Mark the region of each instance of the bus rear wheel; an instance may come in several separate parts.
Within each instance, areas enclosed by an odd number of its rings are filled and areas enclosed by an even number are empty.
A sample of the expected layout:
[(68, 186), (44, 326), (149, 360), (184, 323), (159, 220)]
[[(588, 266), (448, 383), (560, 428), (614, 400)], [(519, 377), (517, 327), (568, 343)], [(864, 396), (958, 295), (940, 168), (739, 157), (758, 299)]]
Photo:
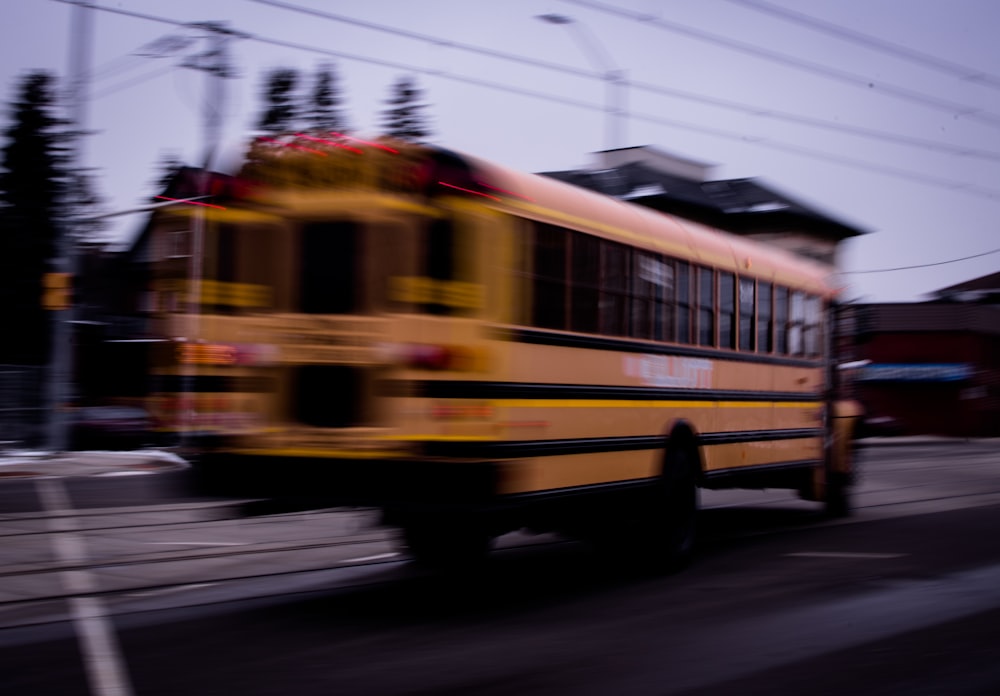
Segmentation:
[(489, 534), (478, 525), (465, 520), (433, 520), (410, 520), (402, 526), (402, 536), (404, 544), (416, 564), (431, 569), (444, 569), (473, 567), (483, 562), (490, 551), (492, 539)]
[(655, 574), (679, 570), (689, 562), (694, 552), (698, 512), (697, 469), (697, 457), (692, 447), (685, 446), (667, 450), (662, 475), (633, 505), (614, 509), (614, 519), (589, 530), (584, 536), (599, 552), (613, 562), (629, 570)]

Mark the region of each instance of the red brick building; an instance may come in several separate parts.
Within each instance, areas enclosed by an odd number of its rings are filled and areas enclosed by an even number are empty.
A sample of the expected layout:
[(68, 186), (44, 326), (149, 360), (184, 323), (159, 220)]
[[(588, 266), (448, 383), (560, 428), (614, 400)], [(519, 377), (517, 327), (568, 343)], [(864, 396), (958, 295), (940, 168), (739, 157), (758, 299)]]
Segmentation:
[(1000, 272), (936, 291), (929, 302), (861, 305), (857, 307), (855, 357), (867, 363), (852, 372), (856, 397), (865, 405), (869, 417), (891, 424), (902, 434), (937, 434), (959, 436), (1000, 436)]

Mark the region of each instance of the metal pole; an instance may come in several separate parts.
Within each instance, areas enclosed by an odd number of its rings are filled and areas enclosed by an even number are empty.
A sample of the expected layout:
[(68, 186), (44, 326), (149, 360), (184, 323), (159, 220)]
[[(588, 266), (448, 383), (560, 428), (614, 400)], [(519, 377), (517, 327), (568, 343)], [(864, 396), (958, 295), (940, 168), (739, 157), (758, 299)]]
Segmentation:
[(570, 16), (555, 14), (543, 14), (536, 17), (541, 20), (553, 24), (568, 26), (572, 34), (583, 51), (600, 71), (605, 84), (606, 146), (608, 150), (625, 147), (627, 118), (626, 96), (627, 80), (625, 71), (617, 68), (596, 37), (581, 23)]
[[(79, 0), (73, 3), (70, 28), (67, 103), (68, 116), (73, 129), (69, 143), (68, 168), (72, 172), (63, 201), (65, 208), (58, 223), (57, 257), (54, 261), (55, 271), (69, 274), (71, 286), (76, 283), (77, 261), (75, 236), (78, 228), (79, 208), (83, 198), (84, 140), (93, 30), (92, 4)], [(51, 452), (63, 452), (68, 446), (69, 403), (73, 397), (74, 370), (73, 362), (75, 358), (73, 329), (74, 303), (72, 298), (66, 307), (53, 310), (51, 369), (48, 388), (49, 398), (49, 410), (48, 447)]]
[[(202, 22), (194, 26), (207, 30), (209, 45), (204, 53), (185, 63), (185, 66), (205, 71), (207, 75), (206, 93), (203, 111), (204, 145), (201, 171), (199, 177), (199, 195), (208, 195), (211, 170), (217, 151), (222, 129), (225, 92), (224, 80), (232, 76), (233, 71), (229, 63), (227, 45), (231, 37), (243, 35), (229, 29), (221, 22)], [(205, 210), (200, 207), (193, 217), (189, 274), (188, 320), (185, 341), (192, 342), (198, 340), (200, 333), (200, 321), (205, 233), (207, 224)], [(194, 391), (195, 364), (184, 367), (186, 393), (181, 401), (185, 406), (183, 418), (184, 426), (181, 433), (182, 447), (189, 447), (191, 436), (195, 429), (196, 407), (192, 395)]]

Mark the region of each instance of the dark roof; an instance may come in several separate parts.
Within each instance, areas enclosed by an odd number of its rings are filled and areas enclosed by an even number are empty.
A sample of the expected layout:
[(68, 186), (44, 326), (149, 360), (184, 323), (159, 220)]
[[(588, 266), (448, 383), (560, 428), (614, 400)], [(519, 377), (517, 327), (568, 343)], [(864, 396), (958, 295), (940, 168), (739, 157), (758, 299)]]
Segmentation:
[(839, 240), (864, 234), (865, 230), (837, 219), (751, 178), (707, 181), (696, 181), (662, 172), (641, 162), (633, 162), (614, 169), (542, 172), (547, 176), (649, 207), (685, 216), (735, 232), (759, 230), (768, 227), (806, 226), (813, 233)]
[[(151, 203), (161, 203), (170, 198), (190, 198), (202, 194), (202, 183), (200, 178), (204, 170), (200, 168), (185, 166), (180, 166), (169, 180), (160, 194), (152, 196)], [(144, 252), (144, 245), (148, 237), (150, 229), (157, 218), (156, 210), (150, 210), (144, 216), (130, 240), (126, 244), (123, 254), (128, 260)], [(211, 176), (217, 178), (232, 178), (228, 175), (211, 171)]]
[(932, 295), (942, 298), (967, 293), (990, 295), (1000, 294), (1000, 271), (967, 281), (933, 291)]

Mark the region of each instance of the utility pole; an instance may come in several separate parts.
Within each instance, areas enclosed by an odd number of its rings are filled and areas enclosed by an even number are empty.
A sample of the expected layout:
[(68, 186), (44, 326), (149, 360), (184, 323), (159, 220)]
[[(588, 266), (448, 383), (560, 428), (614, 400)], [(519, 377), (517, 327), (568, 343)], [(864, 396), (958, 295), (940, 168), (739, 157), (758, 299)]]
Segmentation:
[[(193, 56), (184, 62), (182, 66), (206, 72), (208, 78), (203, 106), (203, 147), (202, 164), (197, 194), (208, 196), (211, 170), (217, 151), (222, 131), (225, 97), (225, 80), (234, 77), (235, 72), (229, 61), (228, 44), (232, 38), (244, 38), (248, 35), (231, 30), (223, 22), (201, 22), (190, 26), (207, 31), (208, 46), (203, 53)], [(199, 340), (205, 230), (206, 226), (206, 210), (199, 207), (192, 220), (191, 248), (189, 257), (188, 318), (185, 340), (191, 342)], [(182, 416), (187, 427), (182, 429), (182, 445), (186, 447), (196, 419), (196, 405), (190, 400), (194, 384), (194, 365), (184, 366), (185, 397)]]
[(46, 280), (64, 285), (58, 292), (68, 297), (52, 308), (52, 350), (48, 388), (49, 408), (48, 449), (54, 453), (65, 451), (68, 444), (69, 404), (74, 395), (74, 374), (73, 363), (75, 359), (73, 326), (74, 314), (73, 286), (76, 282), (77, 264), (77, 235), (83, 195), (84, 148), (93, 28), (92, 5), (82, 0), (73, 3), (70, 30), (68, 77), (68, 88), (65, 95), (68, 117), (72, 130), (68, 151), (68, 169), (71, 173), (63, 197), (64, 209), (57, 223), (56, 257), (53, 262), (54, 270)]
[[(218, 150), (218, 143), (221, 136), (225, 94), (225, 79), (233, 77), (234, 71), (229, 62), (228, 51), (228, 41), (233, 37), (244, 35), (229, 29), (222, 22), (201, 22), (190, 26), (206, 30), (209, 44), (204, 52), (189, 58), (182, 63), (183, 67), (204, 71), (208, 77), (203, 106), (203, 149), (201, 174), (197, 194), (208, 195), (211, 168)], [(204, 210), (200, 209), (194, 217), (191, 243), (189, 273), (190, 282), (188, 310), (191, 316), (189, 341), (197, 335), (198, 314), (200, 309), (201, 281), (205, 220)]]
[(235, 71), (230, 62), (228, 51), (228, 42), (234, 38), (248, 38), (247, 34), (228, 28), (224, 22), (210, 22), (191, 23), (192, 28), (201, 29), (207, 32), (208, 46), (204, 52), (190, 57), (182, 63), (182, 67), (204, 71), (207, 75), (206, 94), (203, 105), (203, 135), (204, 141), (203, 168), (208, 171), (213, 163), (222, 129), (225, 100), (225, 79), (235, 78)]

